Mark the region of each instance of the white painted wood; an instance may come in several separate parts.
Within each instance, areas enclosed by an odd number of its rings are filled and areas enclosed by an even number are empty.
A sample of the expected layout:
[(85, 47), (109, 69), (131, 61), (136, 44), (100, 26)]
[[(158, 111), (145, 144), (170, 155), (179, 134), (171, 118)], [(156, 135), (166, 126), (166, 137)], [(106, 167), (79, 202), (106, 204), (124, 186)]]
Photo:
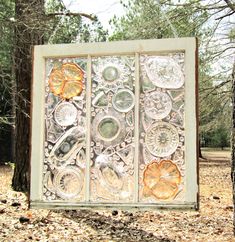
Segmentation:
[(177, 202), (171, 203), (167, 202), (163, 203), (151, 203), (147, 204), (141, 203), (114, 203), (116, 204), (108, 203), (89, 203), (91, 204), (83, 203), (76, 203), (74, 202), (64, 203), (56, 201), (52, 202), (47, 202), (33, 201), (35, 202), (31, 202), (31, 207), (34, 208), (40, 208), (61, 209), (77, 209), (75, 208), (84, 209), (90, 208), (99, 209), (114, 209), (114, 207), (119, 209), (126, 210), (126, 209), (131, 210), (129, 209), (138, 210), (161, 209), (196, 209), (198, 204), (194, 203)]
[(137, 52), (135, 55), (135, 119), (134, 142), (135, 148), (134, 146), (135, 151), (134, 156), (134, 196), (134, 201), (136, 204), (139, 200), (139, 107), (140, 83), (140, 77), (139, 79), (140, 72), (140, 68), (139, 55)]
[(90, 154), (91, 146), (90, 148), (91, 138), (91, 115), (89, 115), (91, 112), (91, 87), (92, 83), (91, 76), (91, 57), (92, 56), (88, 55), (87, 64), (87, 74), (86, 93), (86, 160), (85, 179), (85, 201), (88, 202), (89, 202), (90, 198), (90, 161), (91, 157)]
[(185, 151), (186, 173), (186, 191), (185, 200), (191, 202), (196, 202), (197, 200), (198, 185), (197, 182), (197, 148), (196, 150), (197, 144), (196, 145), (197, 138), (197, 132), (196, 125), (197, 127), (196, 106), (196, 84), (195, 75), (196, 69), (195, 71), (196, 65), (195, 60), (196, 42), (196, 38), (186, 45), (185, 50)]
[(32, 95), (32, 104), (31, 131), (31, 172), (30, 195), (30, 200), (42, 200), (42, 177), (43, 173), (42, 171), (43, 167), (42, 166), (44, 159), (44, 147), (45, 113), (45, 60), (39, 51), (35, 47), (34, 56), (33, 79), (32, 92), (31, 97)]
[(121, 55), (139, 53), (149, 53), (170, 52), (183, 51), (191, 46), (192, 41), (196, 38), (180, 38), (178, 39), (163, 39), (155, 40), (157, 39), (149, 40), (122, 41), (104, 42), (92, 43), (70, 44), (46, 45), (39, 45), (35, 47), (37, 51), (41, 53), (42, 56), (47, 57), (68, 57), (85, 56), (89, 55), (93, 56), (110, 55), (117, 55), (115, 54)]

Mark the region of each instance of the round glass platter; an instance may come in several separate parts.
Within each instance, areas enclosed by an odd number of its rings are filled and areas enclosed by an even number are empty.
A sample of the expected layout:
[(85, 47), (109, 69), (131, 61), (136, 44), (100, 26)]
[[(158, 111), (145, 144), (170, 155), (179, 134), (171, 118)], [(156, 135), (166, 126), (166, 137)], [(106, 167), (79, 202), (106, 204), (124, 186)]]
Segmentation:
[(175, 152), (179, 144), (179, 137), (177, 129), (172, 125), (166, 122), (157, 122), (152, 125), (148, 129), (146, 134), (145, 139), (146, 146), (150, 153), (158, 157), (165, 157), (170, 155)]
[(116, 110), (120, 112), (127, 112), (131, 110), (133, 108), (134, 104), (134, 96), (133, 92), (132, 92), (128, 89), (121, 89), (113, 96), (112, 101), (113, 106), (115, 109)]
[(144, 102), (144, 109), (147, 116), (153, 119), (162, 119), (166, 117), (171, 111), (172, 107), (172, 103), (171, 99), (167, 93), (157, 91), (149, 94), (146, 98)]
[(158, 87), (162, 88), (173, 89), (177, 89), (183, 86), (184, 82), (184, 75), (182, 71), (181, 67), (173, 58), (166, 56), (158, 56), (156, 57), (150, 57), (145, 60), (145, 69), (148, 77), (152, 83)]
[(77, 111), (76, 107), (72, 104), (68, 102), (63, 102), (58, 105), (55, 110), (54, 115), (55, 120), (57, 123), (58, 124), (62, 126), (67, 126), (71, 125), (76, 121), (77, 115)]
[(62, 198), (66, 199), (70, 199), (74, 198), (78, 196), (82, 189), (83, 180), (82, 177), (83, 177), (80, 170), (70, 167), (66, 167), (68, 168), (63, 168), (59, 170), (54, 179), (54, 184), (56, 191), (57, 194)]

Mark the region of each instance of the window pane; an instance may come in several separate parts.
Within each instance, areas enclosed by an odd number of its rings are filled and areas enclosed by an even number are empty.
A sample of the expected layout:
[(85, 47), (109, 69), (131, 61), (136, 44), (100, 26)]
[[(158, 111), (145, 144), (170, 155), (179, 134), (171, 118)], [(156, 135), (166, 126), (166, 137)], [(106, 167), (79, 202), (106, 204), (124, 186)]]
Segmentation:
[(140, 59), (140, 82), (141, 86), (140, 103), (140, 146), (139, 181), (139, 193), (141, 202), (154, 203), (169, 200), (184, 200), (185, 190), (185, 182), (184, 175), (185, 171), (184, 148), (184, 57), (184, 53), (171, 54), (151, 56), (142, 55)]
[(86, 59), (76, 58), (68, 58), (64, 59), (47, 59), (46, 64), (46, 75), (45, 120), (45, 156), (43, 170), (43, 200), (69, 200), (84, 201), (84, 184), (85, 164), (86, 160), (85, 155), (85, 138), (86, 130), (85, 89), (87, 64)]
[(135, 100), (134, 93), (134, 57), (126, 56), (114, 56), (110, 57), (101, 57), (93, 58), (92, 63), (92, 105), (91, 109), (92, 121), (92, 128), (91, 133), (92, 137), (91, 150), (91, 159), (92, 163), (91, 172), (91, 201), (96, 202), (100, 201), (105, 202), (129, 202), (133, 200), (134, 178), (134, 105)]

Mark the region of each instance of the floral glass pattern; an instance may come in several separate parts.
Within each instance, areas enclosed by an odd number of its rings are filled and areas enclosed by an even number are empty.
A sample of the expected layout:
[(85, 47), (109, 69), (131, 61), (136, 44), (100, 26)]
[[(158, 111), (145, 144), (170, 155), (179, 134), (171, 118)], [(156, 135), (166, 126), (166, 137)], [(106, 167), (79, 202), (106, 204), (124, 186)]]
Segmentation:
[(151, 203), (169, 200), (181, 201), (184, 200), (185, 188), (185, 181), (184, 176), (185, 172), (184, 151), (184, 141), (185, 137), (184, 132), (184, 53), (169, 54), (154, 56), (142, 55), (140, 58), (140, 84), (141, 88), (140, 95), (140, 152), (141, 152), (139, 164), (139, 193), (140, 201), (144, 203)]
[[(137, 64), (135, 56), (104, 56), (90, 57), (90, 68), (88, 68), (88, 58), (65, 58), (61, 59), (51, 58), (46, 60), (45, 97), (45, 155), (43, 165), (43, 201), (69, 201), (80, 203), (129, 203), (154, 204), (172, 201), (181, 202), (185, 200), (185, 122), (184, 101), (185, 97), (184, 58), (184, 53), (179, 53), (155, 55), (141, 55)], [(87, 130), (87, 117), (89, 117), (91, 130)], [(138, 76), (140, 90), (136, 89)], [(139, 64), (139, 73), (134, 71)], [(139, 92), (139, 97), (138, 101), (135, 94)], [(89, 75), (91, 83), (86, 81)], [(135, 159), (138, 152), (139, 160)], [(89, 100), (90, 106), (86, 106)]]
[(69, 99), (75, 96), (77, 96), (81, 94), (83, 87), (83, 83), (84, 73), (82, 69), (75, 63), (63, 63), (63, 64), (53, 67), (49, 76), (49, 86), (51, 91), (54, 95), (58, 95), (62, 98), (65, 99)]
[(91, 133), (92, 137), (91, 158), (92, 162), (91, 171), (91, 201), (98, 202), (127, 202), (133, 200), (134, 178), (134, 147), (133, 143), (134, 131), (134, 90), (134, 74), (133, 70), (134, 64), (134, 57), (128, 56), (99, 57), (92, 59), (92, 105), (92, 131)]
[(46, 104), (45, 111), (45, 123), (46, 127), (45, 142), (45, 156), (43, 169), (43, 198), (45, 201), (56, 200), (67, 200), (84, 201), (84, 185), (85, 163), (85, 143), (86, 129), (85, 120), (86, 116), (85, 111), (85, 101), (86, 63), (86, 59), (76, 58), (67, 58), (63, 59), (47, 59), (46, 66), (46, 93), (45, 100)]
[(177, 193), (179, 189), (179, 186), (178, 186), (181, 182), (181, 175), (179, 170), (176, 164), (175, 164), (170, 160), (161, 160), (160, 162), (154, 161), (153, 161), (146, 166), (143, 176), (144, 190), (145, 195), (149, 196), (150, 195), (154, 196), (156, 199), (165, 200), (174, 198)]

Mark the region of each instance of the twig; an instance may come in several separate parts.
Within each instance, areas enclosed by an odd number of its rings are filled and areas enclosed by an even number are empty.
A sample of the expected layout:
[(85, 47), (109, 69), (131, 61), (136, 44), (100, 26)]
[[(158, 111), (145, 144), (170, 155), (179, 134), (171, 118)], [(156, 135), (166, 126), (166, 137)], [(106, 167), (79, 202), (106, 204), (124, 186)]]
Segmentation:
[(79, 13), (68, 12), (64, 13), (62, 12), (59, 12), (55, 13), (50, 13), (46, 15), (50, 17), (59, 16), (74, 16), (72, 17), (80, 16), (85, 17), (93, 21), (95, 21), (97, 19), (96, 16), (92, 15), (93, 14)]

